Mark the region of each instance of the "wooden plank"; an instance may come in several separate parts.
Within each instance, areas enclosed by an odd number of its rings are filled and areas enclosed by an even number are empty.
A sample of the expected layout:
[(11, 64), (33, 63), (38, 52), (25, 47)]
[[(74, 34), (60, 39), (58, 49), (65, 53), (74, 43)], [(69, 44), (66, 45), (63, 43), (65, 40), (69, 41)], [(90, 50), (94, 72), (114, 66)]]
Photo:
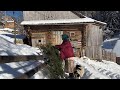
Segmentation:
[(34, 55), (23, 55), (19, 56), (0, 56), (0, 63), (4, 63), (17, 62), (24, 61), (37, 60), (44, 60), (44, 59), (43, 55), (36, 56)]
[(111, 61), (116, 63), (116, 54), (112, 52), (109, 52), (103, 49), (102, 52), (102, 58), (105, 60)]
[(46, 63), (42, 63), (44, 64), (41, 64), (29, 71), (25, 73), (20, 76), (13, 78), (16, 79), (28, 79), (34, 75), (36, 73), (43, 68), (44, 68), (48, 65)]
[(120, 57), (116, 57), (116, 63), (120, 65)]

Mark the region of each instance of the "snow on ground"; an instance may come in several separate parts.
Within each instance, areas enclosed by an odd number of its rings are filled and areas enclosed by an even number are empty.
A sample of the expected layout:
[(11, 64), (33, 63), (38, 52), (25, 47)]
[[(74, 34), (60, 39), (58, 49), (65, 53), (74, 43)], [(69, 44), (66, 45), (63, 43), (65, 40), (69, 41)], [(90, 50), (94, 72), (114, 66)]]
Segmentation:
[(79, 58), (75, 57), (74, 60), (75, 58), (75, 64), (79, 64), (85, 68), (85, 73), (83, 77), (81, 78), (86, 79), (120, 79), (120, 65), (116, 64), (116, 63), (104, 60), (102, 61), (104, 62), (100, 62), (93, 60), (88, 59), (90, 58), (85, 57)]
[(48, 74), (49, 74), (47, 70), (45, 69), (47, 68), (43, 69), (34, 74), (30, 79), (50, 79)]
[(1, 37), (0, 38), (0, 55), (8, 56), (9, 55), (13, 56), (18, 55), (42, 55), (42, 52), (37, 48), (36, 48), (26, 45), (20, 44), (22, 45), (18, 44), (20, 45), (15, 45), (14, 43), (10, 42), (5, 39)]
[[(33, 47), (23, 44), (14, 44), (14, 35), (12, 33), (0, 30), (0, 56), (7, 56), (12, 55), (10, 56), (23, 55), (42, 55), (42, 53), (40, 49), (38, 48)], [(36, 67), (42, 63), (44, 62), (40, 60), (38, 61), (30, 61), (14, 62), (2, 64), (0, 64), (0, 79), (11, 79), (19, 76), (32, 69)], [(15, 36), (19, 39), (24, 38), (23, 36), (19, 35)]]
[[(103, 60), (103, 62), (99, 62), (94, 60), (90, 60), (89, 58), (85, 57), (80, 58), (76, 57), (74, 57), (75, 61), (75, 65), (78, 64), (79, 64), (85, 68), (85, 73), (82, 79), (120, 79), (120, 66), (117, 64), (113, 62)], [(9, 55), (38, 55), (42, 55), (42, 52), (37, 48), (22, 44), (16, 45), (12, 42), (14, 42), (14, 38), (10, 37), (11, 33), (0, 31), (0, 55), (8, 56)], [(20, 75), (21, 75), (27, 71), (31, 70), (32, 69), (37, 66), (37, 65), (41, 63), (41, 59), (40, 61), (34, 61), (18, 62), (14, 62), (10, 63), (0, 64), (0, 79), (11, 79)], [(116, 39), (111, 39), (113, 40), (106, 40), (104, 43), (103, 47), (106, 47), (106, 49), (116, 50), (119, 51), (119, 45), (120, 40)], [(38, 72), (29, 79), (48, 79), (47, 75), (46, 70), (41, 70)]]
[[(85, 72), (82, 78), (80, 79), (120, 79), (120, 65), (117, 64), (113, 62), (104, 60), (101, 62), (94, 60), (90, 60), (89, 58), (85, 57), (77, 58), (79, 57), (74, 57), (75, 63), (76, 66), (78, 64), (84, 67), (85, 71)], [(38, 61), (32, 61), (18, 62), (14, 62), (10, 63), (0, 64), (0, 79), (11, 79), (17, 77), (30, 70), (34, 68), (41, 63), (44, 63), (44, 61), (40, 60)], [(47, 68), (44, 68), (42, 69), (33, 75), (30, 79), (49, 79), (49, 74), (47, 70), (45, 69)]]
[[(104, 60), (101, 62), (100, 62), (96, 60), (90, 60), (89, 58), (85, 57), (77, 58), (79, 57), (74, 57), (75, 63), (76, 66), (78, 64), (84, 67), (85, 71), (84, 76), (80, 79), (120, 79), (120, 65), (117, 64), (113, 62)], [(36, 74), (31, 77), (31, 79), (50, 79), (47, 77), (47, 73), (46, 76), (43, 74), (43, 70), (40, 71), (36, 73)], [(67, 76), (68, 76), (66, 72), (65, 74)]]
[(42, 53), (39, 49), (39, 48), (32, 47), (24, 44), (17, 44), (17, 45), (12, 42), (14, 42), (14, 38), (9, 37), (9, 36), (3, 34), (7, 34), (12, 35), (12, 34), (5, 32), (0, 31), (0, 55), (8, 56), (9, 55), (13, 56), (16, 55), (42, 55)]
[(31, 70), (41, 64), (45, 62), (43, 60), (39, 60), (37, 61), (29, 61), (15, 62), (10, 63), (0, 64), (0, 79), (12, 79), (16, 77), (18, 77), (22, 75), (26, 72)]

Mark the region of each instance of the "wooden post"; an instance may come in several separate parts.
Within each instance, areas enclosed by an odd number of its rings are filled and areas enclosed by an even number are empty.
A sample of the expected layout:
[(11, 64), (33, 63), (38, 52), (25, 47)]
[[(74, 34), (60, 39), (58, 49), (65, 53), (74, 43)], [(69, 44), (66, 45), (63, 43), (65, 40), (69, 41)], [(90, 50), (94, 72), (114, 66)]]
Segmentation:
[(14, 32), (15, 38), (14, 42), (16, 45), (16, 32), (15, 23), (15, 19), (14, 21)]

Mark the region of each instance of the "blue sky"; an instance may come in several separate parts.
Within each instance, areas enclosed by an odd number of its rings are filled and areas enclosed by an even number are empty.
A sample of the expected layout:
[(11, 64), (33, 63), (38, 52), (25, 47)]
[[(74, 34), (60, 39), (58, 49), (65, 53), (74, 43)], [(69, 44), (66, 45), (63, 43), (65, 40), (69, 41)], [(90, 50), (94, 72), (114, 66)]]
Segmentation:
[(12, 16), (16, 18), (20, 18), (18, 17), (22, 18), (23, 16), (22, 15), (22, 11), (6, 11), (6, 15)]

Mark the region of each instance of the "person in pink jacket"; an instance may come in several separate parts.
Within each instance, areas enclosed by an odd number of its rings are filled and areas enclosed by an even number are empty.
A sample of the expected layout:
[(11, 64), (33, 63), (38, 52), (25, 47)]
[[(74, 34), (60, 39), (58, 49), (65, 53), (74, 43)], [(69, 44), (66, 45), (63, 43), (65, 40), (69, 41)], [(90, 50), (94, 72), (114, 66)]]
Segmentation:
[(61, 45), (57, 45), (55, 46), (60, 52), (60, 56), (63, 61), (63, 65), (64, 63), (63, 67), (66, 73), (69, 73), (69, 77), (72, 78), (73, 77), (74, 63), (74, 59), (73, 61), (74, 54), (72, 46), (69, 40), (69, 36), (67, 34), (63, 34), (62, 37), (63, 42), (62, 43)]

